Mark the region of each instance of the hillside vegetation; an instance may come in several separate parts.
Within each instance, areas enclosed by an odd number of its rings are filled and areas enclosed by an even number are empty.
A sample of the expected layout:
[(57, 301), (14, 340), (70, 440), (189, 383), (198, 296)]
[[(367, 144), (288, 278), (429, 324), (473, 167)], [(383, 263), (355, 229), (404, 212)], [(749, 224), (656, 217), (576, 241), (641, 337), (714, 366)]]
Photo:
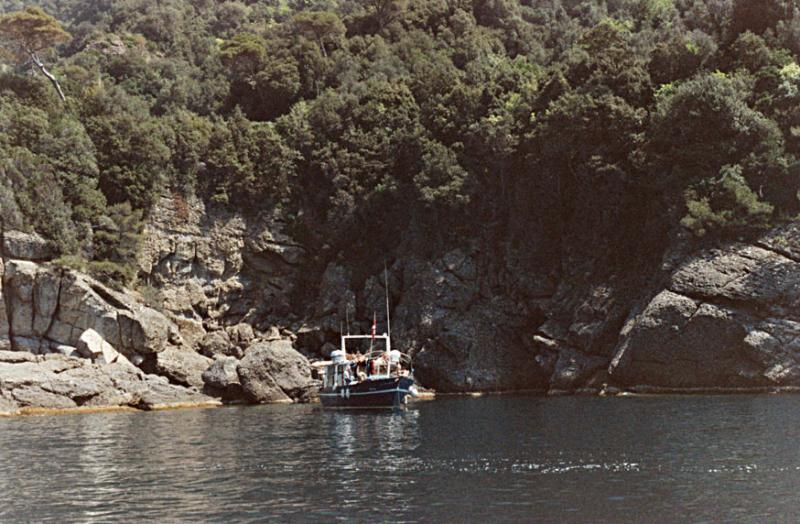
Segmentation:
[[(3, 0), (3, 65), (0, 77), (0, 209), (4, 228), (34, 229), (54, 243), (67, 262), (84, 266), (102, 278), (130, 283), (136, 279), (134, 258), (142, 225), (158, 196), (170, 192), (178, 202), (189, 194), (245, 214), (275, 209), (311, 253), (312, 276), (343, 250), (362, 258), (366, 275), (384, 265), (383, 251), (412, 250), (425, 255), (480, 238), (521, 273), (549, 268), (555, 275), (589, 260), (618, 269), (660, 255), (671, 234), (682, 230), (706, 241), (723, 236), (742, 235), (799, 213), (800, 163), (800, 3), (796, 0), (365, 0), (317, 1), (49, 0), (36, 4)], [(14, 47), (17, 36), (8, 31), (23, 9), (32, 17), (52, 17), (70, 36), (57, 35), (37, 56), (63, 87), (65, 102), (39, 67)]]

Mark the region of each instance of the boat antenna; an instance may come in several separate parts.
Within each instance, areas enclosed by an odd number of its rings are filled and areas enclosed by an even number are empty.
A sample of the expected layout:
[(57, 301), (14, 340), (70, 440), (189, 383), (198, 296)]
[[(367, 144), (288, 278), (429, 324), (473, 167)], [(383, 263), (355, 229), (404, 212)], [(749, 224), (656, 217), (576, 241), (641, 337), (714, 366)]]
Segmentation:
[(387, 319), (387, 336), (391, 337), (390, 309), (389, 304), (389, 290), (388, 271), (387, 266), (385, 261), (384, 263), (385, 290), (386, 313)]
[(349, 313), (349, 303), (347, 303), (346, 306), (346, 320), (347, 334), (350, 335)]

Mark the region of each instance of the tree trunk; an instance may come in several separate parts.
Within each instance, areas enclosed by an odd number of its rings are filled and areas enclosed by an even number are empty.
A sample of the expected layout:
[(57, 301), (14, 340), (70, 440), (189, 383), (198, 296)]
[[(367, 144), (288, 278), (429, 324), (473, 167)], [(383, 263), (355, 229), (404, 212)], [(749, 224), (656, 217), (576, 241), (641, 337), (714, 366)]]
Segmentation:
[(29, 56), (33, 62), (39, 69), (51, 82), (55, 88), (62, 102), (66, 102), (66, 98), (58, 81), (54, 75), (47, 70), (45, 66), (34, 52), (28, 51)]

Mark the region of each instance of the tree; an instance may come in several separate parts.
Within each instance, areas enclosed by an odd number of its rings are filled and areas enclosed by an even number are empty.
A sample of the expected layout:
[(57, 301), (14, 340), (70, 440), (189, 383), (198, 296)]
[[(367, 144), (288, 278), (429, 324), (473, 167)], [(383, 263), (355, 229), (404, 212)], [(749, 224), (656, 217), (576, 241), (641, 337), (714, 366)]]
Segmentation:
[(6, 53), (19, 67), (30, 62), (34, 65), (50, 80), (62, 101), (66, 101), (65, 96), (57, 79), (46, 67), (41, 56), (51, 50), (55, 45), (69, 41), (71, 37), (61, 26), (57, 20), (44, 12), (41, 8), (34, 6), (28, 6), (24, 10), (13, 12), (0, 16), (0, 45)]
[(658, 183), (682, 191), (691, 183), (716, 176), (724, 165), (742, 164), (744, 170), (743, 175), (755, 188), (754, 179), (764, 176), (766, 166), (772, 164), (782, 153), (782, 136), (777, 124), (747, 105), (749, 90), (740, 80), (719, 73), (698, 76), (677, 86), (669, 86), (660, 92), (649, 132), (649, 155), (659, 176)]
[(106, 215), (102, 217), (95, 231), (95, 261), (89, 265), (90, 271), (97, 277), (106, 282), (126, 284), (132, 282), (136, 274), (136, 257), (143, 230), (142, 209), (133, 209), (128, 201), (109, 206)]
[(407, 0), (367, 0), (366, 5), (372, 9), (377, 26), (379, 32), (390, 23), (399, 17), (405, 11), (407, 4)]
[(311, 40), (317, 42), (323, 55), (327, 57), (326, 44), (338, 42), (345, 35), (346, 29), (340, 18), (335, 13), (323, 11), (308, 11), (296, 14), (293, 19), (295, 25), (297, 29), (302, 35)]
[(763, 33), (768, 29), (775, 27), (779, 21), (791, 18), (793, 0), (737, 0), (734, 4), (731, 23), (731, 30), (735, 36), (747, 30), (759, 35)]
[(774, 207), (762, 201), (759, 197), (748, 185), (742, 174), (742, 167), (738, 165), (725, 165), (720, 171), (720, 177), (702, 182), (686, 191), (685, 198), (687, 213), (681, 221), (682, 225), (692, 231), (698, 236), (703, 236), (712, 231), (738, 230), (765, 226), (774, 211)]

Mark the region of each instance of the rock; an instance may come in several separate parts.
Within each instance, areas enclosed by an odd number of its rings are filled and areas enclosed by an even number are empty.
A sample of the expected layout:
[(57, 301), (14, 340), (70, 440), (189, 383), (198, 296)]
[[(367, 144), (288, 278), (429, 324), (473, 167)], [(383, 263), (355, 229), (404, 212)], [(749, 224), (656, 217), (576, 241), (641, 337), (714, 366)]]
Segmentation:
[[(767, 317), (754, 313), (749, 303), (742, 303), (742, 307), (697, 301), (671, 291), (661, 291), (641, 313), (633, 317), (623, 331), (621, 342), (610, 368), (614, 380), (626, 386), (649, 386), (672, 389), (688, 389), (737, 388), (800, 385), (800, 323), (793, 320)], [(753, 301), (758, 302), (760, 292), (756, 292)]]
[(312, 381), (309, 362), (302, 355), (293, 349), (291, 343), (287, 340), (274, 341), (258, 343), (248, 348), (244, 357), (239, 364), (237, 370), (244, 393), (251, 401), (258, 402), (306, 401), (309, 397)]
[(128, 406), (149, 409), (195, 405), (213, 405), (217, 402), (210, 397), (167, 382), (166, 378), (145, 374), (123, 359), (111, 364), (96, 364), (84, 359), (69, 358), (59, 355), (36, 356), (28, 353), (16, 352), (0, 352), (0, 412), (12, 411), (18, 405), (24, 408), (64, 409), (82, 406), (95, 407)]
[(199, 342), (206, 336), (206, 331), (201, 320), (199, 320), (186, 318), (180, 315), (170, 314), (169, 316), (169, 320), (174, 323), (180, 333), (185, 344), (195, 347), (199, 346)]
[(103, 364), (109, 364), (115, 362), (120, 356), (114, 347), (103, 339), (94, 329), (88, 329), (82, 333), (75, 348), (79, 354), (96, 362)]
[(14, 336), (13, 344), (19, 347), (40, 350), (33, 346), (48, 347), (51, 343), (77, 347), (79, 337), (88, 329), (92, 329), (120, 352), (132, 358), (139, 354), (151, 354), (163, 350), (176, 327), (161, 313), (136, 303), (129, 296), (109, 289), (93, 279), (70, 271), (42, 266), (32, 262), (13, 260), (6, 264), (3, 290), (10, 320), (9, 327)]
[(55, 256), (56, 252), (50, 244), (43, 238), (37, 234), (33, 233), (25, 233), (18, 231), (5, 231), (2, 240), (4, 257), (8, 259), (39, 261), (51, 260)]
[(202, 378), (208, 391), (227, 399), (240, 398), (242, 395), (242, 387), (237, 370), (238, 360), (233, 357), (225, 356), (219, 356), (202, 375)]
[(12, 396), (22, 407), (32, 407), (48, 409), (66, 409), (78, 407), (76, 403), (68, 397), (49, 392), (37, 386), (22, 386), (11, 391)]
[(278, 213), (267, 212), (246, 218), (219, 207), (207, 208), (201, 199), (169, 195), (159, 199), (150, 214), (138, 260), (141, 270), (152, 284), (161, 290), (165, 298), (164, 306), (173, 313), (204, 322), (207, 327), (218, 329), (221, 325), (243, 321), (251, 323), (263, 315), (289, 312), (289, 302), (304, 249), (285, 233), (287, 226)]
[(212, 362), (210, 358), (201, 355), (189, 348), (172, 346), (161, 352), (155, 355), (155, 362), (153, 370), (159, 374), (168, 377), (171, 382), (186, 386), (191, 386), (199, 389), (203, 389), (204, 383), (202, 376), (204, 371), (209, 367)]
[(2, 258), (0, 258), (0, 350), (6, 350), (11, 348), (11, 342), (9, 336), (9, 332), (8, 313), (6, 309), (6, 303), (4, 297), (3, 288), (5, 277), (5, 264)]
[(795, 256), (800, 250), (800, 225), (793, 224), (770, 231), (752, 244), (736, 243), (705, 251), (675, 263), (665, 289), (660, 290), (646, 305), (633, 312), (625, 324), (609, 370), (614, 381), (627, 387), (642, 386), (671, 389), (758, 388), (769, 386), (800, 386), (800, 293), (800, 265)]
[(320, 348), (320, 354), (326, 358), (330, 358), (333, 351), (335, 351), (340, 348), (333, 343), (327, 342)]
[(211, 406), (220, 405), (219, 401), (201, 393), (170, 384), (161, 384), (156, 383), (148, 385), (148, 388), (139, 394), (138, 401), (135, 407), (142, 409), (149, 410), (170, 409), (182, 407), (188, 407)]
[(240, 323), (236, 325), (226, 328), (226, 332), (230, 341), (243, 349), (249, 346), (255, 338), (255, 335), (252, 326), (246, 323)]
[[(83, 356), (77, 350), (75, 347), (61, 344), (57, 344), (51, 343), (50, 347), (51, 351), (59, 354), (75, 358), (82, 358)], [(118, 358), (122, 356), (119, 354)]]
[(349, 313), (352, 317), (356, 301), (355, 295), (350, 288), (350, 277), (347, 271), (341, 266), (335, 263), (330, 263), (327, 267), (322, 277), (319, 295), (314, 313), (316, 317), (324, 317), (330, 315), (336, 315), (338, 320), (346, 320), (348, 308), (352, 308)]
[(27, 337), (14, 337), (12, 347), (17, 351), (21, 351), (36, 354), (46, 354), (50, 352), (50, 344), (45, 340), (39, 338)]
[(6, 398), (0, 395), (0, 416), (10, 416), (19, 414), (19, 404), (12, 399)]
[[(322, 329), (317, 327), (303, 326), (296, 330), (296, 342), (295, 347), (306, 354), (322, 354), (323, 347), (328, 344), (326, 332)], [(274, 340), (283, 338), (279, 333), (276, 327), (273, 332), (272, 328), (268, 336), (263, 339), (267, 340)]]
[(278, 327), (273, 325), (274, 326), (270, 326), (266, 333), (262, 336), (263, 341), (268, 341), (279, 340), (283, 338), (281, 331)]
[(753, 380), (759, 372), (752, 362), (741, 358), (742, 345), (746, 332), (742, 324), (745, 319), (734, 310), (716, 305), (696, 302), (688, 297), (669, 291), (663, 291), (657, 295), (638, 317), (623, 332), (623, 338), (611, 365), (610, 372), (614, 380), (626, 386), (642, 385), (676, 389), (687, 388), (740, 387), (766, 381)]
[(199, 342), (200, 353), (208, 357), (212, 358), (220, 355), (229, 356), (240, 358), (244, 355), (243, 349), (239, 346), (231, 341), (227, 332), (222, 330), (209, 333)]
[(141, 354), (153, 354), (164, 350), (169, 340), (174, 327), (164, 315), (154, 310), (144, 307), (140, 307), (133, 311), (119, 311), (118, 320), (123, 339), (123, 347), (129, 348)]
[(19, 337), (32, 337), (34, 321), (33, 300), (35, 279), (38, 272), (37, 264), (27, 261), (8, 261), (5, 265), (5, 272), (3, 284), (3, 289), (9, 324), (9, 331)]
[(746, 302), (750, 307), (777, 314), (787, 311), (800, 312), (800, 263), (768, 249), (749, 245), (735, 244), (725, 249), (717, 249), (706, 252), (680, 266), (670, 279), (669, 289), (677, 293), (700, 299), (714, 301), (724, 300), (737, 302)]
[(507, 297), (495, 296), (490, 299), (481, 298), (480, 282), (468, 279), (478, 273), (460, 251), (433, 263), (410, 259), (403, 268), (403, 282), (408, 282), (393, 317), (393, 339), (396, 345), (401, 341), (403, 345), (397, 348), (405, 352), (414, 349), (415, 374), (424, 385), (441, 391), (530, 390), (547, 390), (550, 371), (542, 369), (536, 358), (537, 354), (531, 339), (525, 336), (529, 331), (529, 318)]
[(16, 351), (0, 351), (0, 363), (8, 363), (37, 362), (37, 357), (33, 354), (28, 352)]
[(550, 388), (553, 390), (570, 391), (574, 391), (587, 382), (588, 379), (598, 370), (607, 366), (607, 359), (597, 356), (587, 355), (575, 350), (562, 347), (558, 354), (558, 358), (555, 365), (555, 369), (550, 379)]

